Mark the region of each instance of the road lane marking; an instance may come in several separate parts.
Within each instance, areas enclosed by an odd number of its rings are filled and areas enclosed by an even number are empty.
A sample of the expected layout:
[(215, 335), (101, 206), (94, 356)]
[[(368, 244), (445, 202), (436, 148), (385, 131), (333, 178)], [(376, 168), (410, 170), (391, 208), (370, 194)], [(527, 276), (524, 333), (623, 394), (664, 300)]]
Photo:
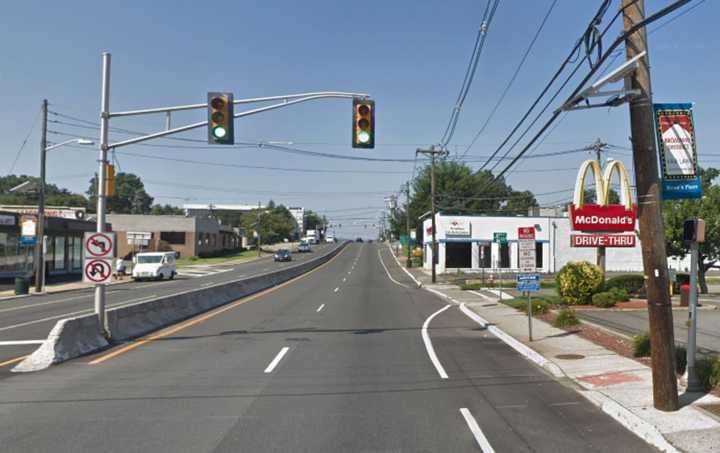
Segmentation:
[(293, 283), (329, 265), (347, 250), (343, 248), (338, 254), (325, 263), (308, 272), (278, 285), (240, 299), (197, 316), (185, 322), (171, 327), (154, 334), (149, 335), (105, 354), (92, 361), (87, 364), (94, 365), (100, 364), (152, 341), (169, 336), (212, 318), (235, 308), (243, 304), (250, 302)]
[(493, 453), (495, 452), (482, 431), (477, 422), (473, 416), (467, 408), (460, 408), (460, 412), (465, 420), (477, 443), (483, 453)]
[(81, 296), (78, 296), (70, 298), (63, 299), (52, 301), (35, 304), (31, 304), (18, 307), (2, 309), (1, 308), (0, 313), (10, 312), (20, 310), (27, 309), (31, 309), (31, 308), (59, 303), (86, 298), (94, 297), (92, 293)]
[(345, 282), (346, 282), (347, 278), (345, 277), (343, 277), (342, 281)]
[(396, 284), (402, 287), (407, 288), (409, 288), (407, 286), (399, 282), (392, 277), (380, 254), (380, 250), (378, 250), (378, 257), (389, 279)]
[(205, 287), (215, 284), (215, 282), (205, 282), (207, 283), (203, 283), (199, 286), (201, 287)]
[(441, 378), (442, 379), (448, 379), (448, 376), (438, 358), (435, 351), (427, 331), (429, 325), (432, 319), (452, 306), (448, 304), (428, 317), (423, 324), (421, 331), (421, 335), (429, 357)]
[(321, 304), (316, 311), (317, 312), (318, 312), (322, 311), (325, 306), (325, 304)]
[(19, 362), (23, 360), (29, 356), (21, 356), (2, 362), (0, 362), (0, 367), (1, 367), (13, 364)]
[(264, 373), (271, 373), (278, 364), (282, 359), (289, 349), (289, 347), (283, 347), (273, 360), (270, 363), (264, 371)]
[[(53, 320), (77, 315), (94, 313), (94, 309), (86, 309), (84, 310), (76, 311), (34, 320), (8, 326), (0, 327), (0, 331), (3, 331), (35, 324)], [(118, 308), (153, 299), (158, 296), (155, 294), (150, 296), (129, 301), (120, 302), (114, 305), (109, 305), (108, 308)]]
[(336, 293), (339, 291), (339, 287), (336, 287), (334, 290), (335, 294)]
[(8, 341), (0, 341), (0, 346), (4, 346), (25, 345), (29, 345), (40, 344), (44, 343), (45, 340), (10, 340)]

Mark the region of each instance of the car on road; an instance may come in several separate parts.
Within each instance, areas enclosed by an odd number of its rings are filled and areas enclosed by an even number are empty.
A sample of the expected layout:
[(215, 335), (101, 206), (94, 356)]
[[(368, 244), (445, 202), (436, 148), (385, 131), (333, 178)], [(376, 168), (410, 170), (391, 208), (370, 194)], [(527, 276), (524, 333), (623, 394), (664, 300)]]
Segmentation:
[(137, 253), (133, 258), (132, 278), (136, 281), (151, 279), (160, 280), (168, 279), (170, 280), (174, 279), (177, 273), (176, 264), (176, 252), (145, 252)]
[(292, 259), (291, 255), (289, 250), (285, 249), (278, 249), (274, 255), (274, 261), (276, 262), (280, 262), (291, 261)]
[(308, 243), (300, 243), (298, 246), (297, 251), (300, 253), (307, 253), (311, 252), (311, 249)]
[(356, 237), (356, 242), (361, 243), (363, 242), (363, 239), (359, 237), (357, 239)]

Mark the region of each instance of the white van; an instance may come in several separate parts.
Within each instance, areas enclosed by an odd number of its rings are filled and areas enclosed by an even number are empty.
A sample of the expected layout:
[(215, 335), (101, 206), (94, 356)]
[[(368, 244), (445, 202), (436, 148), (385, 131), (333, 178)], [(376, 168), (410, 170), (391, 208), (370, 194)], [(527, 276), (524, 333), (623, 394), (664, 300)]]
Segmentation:
[(134, 256), (133, 263), (132, 277), (134, 280), (155, 279), (159, 280), (168, 279), (172, 280), (176, 275), (176, 256), (175, 252), (149, 252), (147, 253), (139, 253)]

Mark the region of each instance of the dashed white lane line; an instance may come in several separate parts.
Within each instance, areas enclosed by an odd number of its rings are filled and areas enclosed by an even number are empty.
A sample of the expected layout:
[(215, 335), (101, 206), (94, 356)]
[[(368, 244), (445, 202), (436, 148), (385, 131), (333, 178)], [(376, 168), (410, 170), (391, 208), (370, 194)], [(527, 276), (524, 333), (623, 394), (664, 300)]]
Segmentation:
[(342, 281), (345, 282), (346, 282), (347, 278), (345, 277), (343, 277)]
[(421, 331), (421, 335), (429, 357), (441, 378), (442, 379), (448, 379), (448, 376), (444, 368), (440, 362), (437, 356), (427, 331), (429, 325), (432, 319), (452, 306), (448, 304), (428, 317), (423, 324)]
[(335, 294), (336, 293), (339, 291), (339, 287), (336, 287), (334, 290)]
[(205, 282), (207, 283), (203, 283), (199, 286), (201, 287), (205, 287), (215, 284), (215, 282)]
[(316, 311), (317, 312), (318, 312), (322, 311), (325, 306), (325, 304), (321, 304)]
[(264, 371), (264, 373), (271, 373), (278, 364), (282, 359), (289, 349), (289, 347), (283, 347), (273, 360), (270, 363)]
[(29, 345), (40, 344), (44, 343), (45, 340), (17, 340), (15, 341), (0, 341), (0, 346), (4, 346), (25, 345)]
[(478, 445), (483, 453), (493, 453), (495, 452), (479, 426), (477, 422), (473, 416), (467, 408), (460, 408), (460, 412), (464, 418)]

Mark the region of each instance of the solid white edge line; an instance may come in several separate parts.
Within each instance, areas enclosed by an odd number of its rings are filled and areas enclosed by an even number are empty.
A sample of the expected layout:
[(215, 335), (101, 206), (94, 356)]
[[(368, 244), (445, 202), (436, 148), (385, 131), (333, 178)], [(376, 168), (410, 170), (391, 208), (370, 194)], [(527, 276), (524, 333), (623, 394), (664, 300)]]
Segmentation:
[(281, 360), (288, 351), (290, 347), (283, 347), (273, 360), (270, 363), (264, 371), (264, 373), (271, 373)]
[(5, 346), (24, 345), (28, 345), (41, 344), (46, 340), (11, 340), (9, 341), (0, 341), (0, 346)]
[(440, 362), (436, 354), (430, 338), (427, 332), (428, 327), (432, 319), (444, 311), (451, 307), (451, 305), (446, 305), (446, 306), (432, 314), (425, 320), (421, 330), (421, 335), (429, 357), (436, 369), (441, 379), (448, 379), (448, 376), (444, 368)]
[(389, 250), (390, 248), (391, 254), (400, 268), (415, 282), (418, 287), (422, 287), (422, 282), (421, 282), (414, 277), (404, 266), (402, 266), (398, 259), (392, 251), (389, 244), (388, 246)]
[(384, 269), (389, 279), (396, 284), (402, 287), (407, 288), (409, 288), (407, 286), (399, 282), (392, 277), (388, 269), (383, 260), (379, 249), (378, 251), (378, 256), (382, 266)]
[(336, 287), (334, 290), (335, 293), (339, 291), (339, 287)]
[(465, 420), (477, 443), (483, 453), (493, 453), (495, 452), (479, 426), (477, 422), (473, 416), (467, 408), (460, 408), (460, 412)]
[(325, 304), (321, 304), (316, 311), (317, 312), (318, 312), (322, 311), (325, 306)]

